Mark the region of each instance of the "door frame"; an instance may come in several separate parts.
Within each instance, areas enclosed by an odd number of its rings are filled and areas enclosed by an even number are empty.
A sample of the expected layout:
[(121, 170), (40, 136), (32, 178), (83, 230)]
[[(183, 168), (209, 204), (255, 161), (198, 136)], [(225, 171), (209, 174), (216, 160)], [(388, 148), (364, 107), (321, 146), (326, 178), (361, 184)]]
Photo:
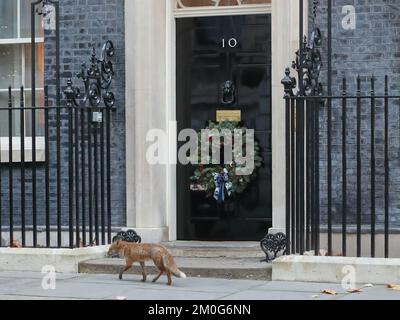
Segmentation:
[[(177, 240), (176, 165), (151, 166), (143, 156), (146, 146), (143, 142), (149, 129), (155, 126), (168, 128), (169, 156), (173, 164), (176, 157), (177, 142), (176, 121), (175, 80), (176, 50), (175, 19), (179, 18), (175, 11), (175, 0), (133, 0), (125, 2), (125, 75), (126, 79), (125, 92), (126, 101), (125, 116), (126, 144), (126, 216), (127, 226), (134, 228), (149, 241), (156, 242)], [(292, 0), (272, 0), (272, 5), (267, 8), (255, 8), (260, 14), (271, 13), (272, 17), (272, 109), (272, 145), (273, 223), (273, 231), (285, 231), (285, 179), (281, 179), (285, 174), (285, 147), (285, 107), (281, 82), (285, 69), (295, 57), (294, 53), (299, 48), (299, 2)], [(218, 14), (241, 14), (246, 13), (243, 8), (217, 8), (213, 7), (197, 11), (185, 9), (185, 15), (200, 14), (206, 15), (218, 12)], [(161, 194), (154, 200), (151, 192), (143, 192), (144, 188)], [(150, 98), (148, 93), (157, 87), (159, 94)], [(148, 179), (148, 175), (159, 177), (156, 179)], [(304, 6), (308, 8), (308, 0), (304, 0)], [(304, 10), (305, 17), (309, 10)], [(149, 56), (154, 61), (149, 62)], [(149, 110), (145, 114), (142, 110)], [(148, 211), (142, 210), (149, 207)]]
[[(171, 122), (176, 123), (173, 126), (169, 125), (169, 129), (176, 130), (177, 126), (176, 119), (176, 78), (176, 19), (191, 17), (224, 16), (264, 14), (272, 14), (272, 4), (262, 5), (247, 5), (232, 7), (206, 7), (178, 9), (175, 8), (176, 0), (169, 0), (169, 11), (167, 14), (167, 24), (166, 28), (167, 32), (167, 91), (169, 94), (169, 98), (167, 102), (167, 113)], [(167, 174), (168, 193), (167, 200), (167, 218), (169, 225), (169, 236), (170, 240), (177, 240), (178, 228), (177, 190), (177, 166), (168, 165)], [(168, 135), (170, 148), (169, 147), (170, 159), (175, 156), (171, 152), (176, 153), (177, 147), (177, 139), (175, 134), (172, 130)]]

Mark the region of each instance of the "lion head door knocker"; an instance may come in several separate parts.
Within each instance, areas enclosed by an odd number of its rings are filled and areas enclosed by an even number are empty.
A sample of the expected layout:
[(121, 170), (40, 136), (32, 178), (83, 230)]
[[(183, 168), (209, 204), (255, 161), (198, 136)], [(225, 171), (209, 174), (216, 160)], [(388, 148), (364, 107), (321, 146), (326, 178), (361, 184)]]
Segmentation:
[(228, 80), (221, 84), (221, 94), (220, 103), (223, 105), (231, 105), (235, 103), (236, 99), (236, 89), (234, 83), (230, 80)]

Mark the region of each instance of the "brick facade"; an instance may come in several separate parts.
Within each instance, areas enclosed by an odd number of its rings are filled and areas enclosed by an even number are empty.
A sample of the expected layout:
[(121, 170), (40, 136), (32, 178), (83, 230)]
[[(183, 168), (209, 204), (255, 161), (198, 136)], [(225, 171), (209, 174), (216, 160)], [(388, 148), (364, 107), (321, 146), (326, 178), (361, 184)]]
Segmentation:
[[(362, 94), (367, 95), (371, 92), (370, 80), (373, 75), (376, 80), (376, 94), (384, 95), (384, 81), (385, 75), (389, 75), (390, 95), (399, 95), (400, 65), (399, 25), (400, 21), (400, 0), (335, 0), (333, 4), (333, 30), (332, 34), (333, 58), (333, 95), (342, 95), (342, 78), (346, 76), (348, 84), (348, 94), (356, 94), (356, 79), (359, 74), (362, 82)], [(390, 129), (390, 213), (391, 227), (400, 227), (400, 156), (400, 136), (399, 101), (391, 100), (389, 115)], [(341, 223), (342, 209), (342, 119), (341, 102), (333, 104), (332, 115), (332, 157), (333, 215), (335, 223)], [(370, 222), (370, 197), (371, 183), (370, 178), (371, 138), (370, 101), (362, 100), (362, 207), (363, 221), (367, 229)], [(350, 223), (356, 223), (356, 184), (357, 180), (356, 141), (356, 102), (348, 103), (347, 132), (348, 149), (347, 147), (348, 167), (347, 177), (348, 183), (348, 218)], [(382, 230), (384, 218), (384, 107), (382, 98), (376, 101), (376, 192), (377, 228)], [(327, 113), (324, 107), (321, 111), (321, 138), (320, 142), (321, 154), (321, 199), (322, 215), (326, 223), (327, 203)], [(324, 64), (322, 79), (326, 90), (327, 48), (327, 0), (322, 0), (318, 13), (317, 25), (321, 28), (324, 36), (323, 51)], [(352, 30), (345, 30), (342, 25), (342, 21), (346, 15), (342, 13), (342, 8), (347, 5), (353, 5), (356, 10), (356, 28)]]

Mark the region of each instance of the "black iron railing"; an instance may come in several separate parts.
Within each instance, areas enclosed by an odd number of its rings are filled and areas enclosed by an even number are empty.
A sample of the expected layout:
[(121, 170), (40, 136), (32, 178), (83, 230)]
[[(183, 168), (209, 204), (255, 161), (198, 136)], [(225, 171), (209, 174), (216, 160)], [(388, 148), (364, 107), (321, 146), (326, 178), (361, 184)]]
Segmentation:
[[(394, 147), (390, 140), (399, 128), (400, 120), (391, 118), (398, 106), (400, 96), (389, 94), (389, 80), (386, 75), (377, 95), (377, 82), (374, 77), (370, 77), (368, 94), (362, 94), (362, 82), (360, 76), (356, 80), (356, 94), (348, 93), (348, 81), (344, 78), (342, 82), (342, 95), (295, 96), (292, 92), (294, 81), (287, 72), (285, 79), (286, 123), (286, 214), (287, 254), (303, 254), (308, 251), (314, 251), (317, 256), (325, 249), (328, 255), (349, 255), (350, 239), (354, 233), (355, 255), (359, 257), (367, 255), (372, 257), (379, 256), (390, 257), (390, 243), (391, 235), (396, 229), (396, 220), (391, 226), (394, 207), (390, 200), (395, 191), (391, 186), (391, 170), (395, 165), (395, 160), (390, 158), (389, 151)], [(377, 235), (383, 236), (383, 241), (377, 246)], [(363, 243), (368, 243), (368, 248), (363, 247)], [(341, 242), (340, 249), (337, 242)]]
[[(20, 104), (14, 106), (11, 88), (9, 88), (9, 101), (7, 107), (0, 107), (0, 117), (8, 117), (8, 137), (3, 137), (0, 146), (0, 239), (7, 239), (9, 244), (19, 241), (23, 247), (78, 247), (111, 243), (111, 182), (110, 135), (111, 107), (107, 106), (101, 108), (83, 105), (77, 106), (69, 103), (65, 106), (49, 106), (48, 91), (46, 86), (44, 105), (31, 107), (25, 105), (24, 88), (20, 91)], [(31, 133), (26, 135), (26, 122), (27, 114), (31, 115)], [(61, 154), (61, 166), (57, 165), (57, 154)], [(61, 187), (57, 189), (58, 177), (61, 177)], [(44, 239), (37, 239), (42, 230)], [(60, 137), (52, 134), (56, 132), (61, 132)], [(43, 127), (37, 131), (39, 121)], [(65, 120), (57, 121), (58, 115)], [(19, 121), (17, 128), (14, 124)]]
[[(8, 106), (0, 106), (0, 117), (8, 120), (7, 133), (0, 139), (0, 242), (5, 234), (9, 245), (18, 242), (23, 247), (78, 247), (104, 244), (112, 242), (111, 161), (111, 130), (112, 112), (115, 108), (115, 98), (110, 88), (114, 75), (112, 59), (115, 52), (113, 43), (107, 40), (102, 49), (102, 55), (98, 59), (94, 48), (88, 64), (84, 63), (78, 77), (83, 83), (85, 89), (81, 92), (69, 79), (64, 92), (66, 99), (65, 106), (59, 103), (59, 93), (55, 97), (56, 105), (50, 105), (49, 88), (44, 86), (44, 106), (37, 106), (37, 99), (29, 106), (25, 99), (25, 89), (21, 87), (18, 106), (14, 101), (12, 87), (8, 93)], [(43, 229), (44, 238), (37, 239)]]

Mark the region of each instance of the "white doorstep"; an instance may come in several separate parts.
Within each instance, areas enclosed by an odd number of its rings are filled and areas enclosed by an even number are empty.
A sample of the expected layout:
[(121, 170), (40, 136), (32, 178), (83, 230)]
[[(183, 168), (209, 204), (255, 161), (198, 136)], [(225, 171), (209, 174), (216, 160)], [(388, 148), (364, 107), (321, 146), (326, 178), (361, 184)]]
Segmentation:
[(350, 276), (355, 275), (355, 282), (359, 284), (400, 284), (400, 259), (364, 258), (336, 257), (291, 256), (285, 256), (279, 258), (273, 262), (272, 281), (279, 281), (314, 282), (337, 283), (341, 284), (344, 279), (348, 280), (349, 272), (351, 272)]
[(79, 263), (88, 260), (103, 258), (108, 250), (108, 246), (99, 246), (97, 247), (70, 249), (42, 249), (20, 248), (0, 248), (0, 271), (22, 271), (26, 272), (30, 271), (35, 272), (42, 272), (43, 267), (52, 266), (57, 273), (78, 273)]

